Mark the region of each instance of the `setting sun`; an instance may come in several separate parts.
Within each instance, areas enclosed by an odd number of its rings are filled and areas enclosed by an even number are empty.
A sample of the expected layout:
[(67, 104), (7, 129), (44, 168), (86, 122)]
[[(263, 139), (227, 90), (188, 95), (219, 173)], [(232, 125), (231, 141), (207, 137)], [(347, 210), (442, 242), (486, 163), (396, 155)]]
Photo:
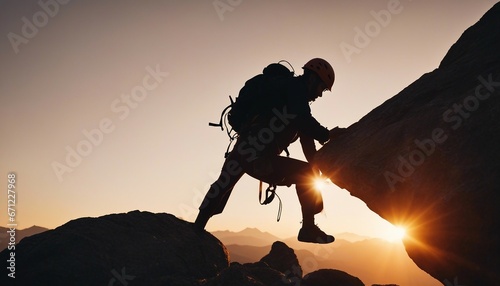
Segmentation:
[(400, 241), (405, 238), (406, 234), (406, 229), (403, 227), (399, 226), (395, 226), (392, 230), (387, 233), (387, 240), (391, 241), (392, 242)]
[(314, 181), (314, 185), (317, 190), (322, 191), (326, 188), (327, 184), (327, 181), (323, 178), (316, 178)]

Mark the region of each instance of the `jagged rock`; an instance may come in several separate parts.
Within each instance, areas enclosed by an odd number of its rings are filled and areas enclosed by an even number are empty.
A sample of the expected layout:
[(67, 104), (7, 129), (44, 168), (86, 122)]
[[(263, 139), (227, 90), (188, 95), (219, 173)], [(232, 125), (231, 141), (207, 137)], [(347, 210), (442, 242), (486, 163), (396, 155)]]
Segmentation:
[(258, 262), (241, 264), (236, 262), (231, 263), (230, 267), (222, 271), (219, 276), (211, 280), (212, 285), (225, 285), (229, 286), (236, 285), (264, 285), (268, 286), (293, 285), (299, 285), (302, 279), (302, 270), (293, 249), (289, 248), (285, 243), (277, 241), (272, 244), (271, 251)]
[(243, 265), (236, 262), (232, 262), (229, 268), (223, 270), (218, 277), (214, 278), (211, 285), (224, 286), (231, 286), (235, 285), (250, 286), (258, 285), (267, 286), (295, 285), (290, 280), (286, 278), (284, 274), (277, 270), (270, 267), (264, 263), (247, 263)]
[[(198, 233), (193, 230), (192, 224), (181, 220), (169, 214), (156, 214), (145, 212), (134, 211), (124, 214), (116, 214), (95, 218), (82, 218), (71, 221), (57, 228), (23, 239), (16, 247), (16, 284), (25, 285), (124, 285), (122, 282), (139, 285), (198, 285), (197, 280), (216, 276), (221, 271), (229, 266), (227, 251), (220, 241), (207, 232)], [(10, 285), (8, 279), (6, 275), (2, 275), (0, 285)], [(0, 260), (4, 261), (8, 259), (9, 252), (5, 250), (0, 255)]]
[(297, 257), (295, 254), (293, 249), (289, 247), (284, 243), (280, 241), (275, 241), (272, 246), (270, 253), (263, 257), (260, 261), (267, 263), (270, 267), (275, 269), (285, 274), (287, 278), (295, 280), (301, 280), (303, 273)]
[(227, 285), (227, 286), (231, 285), (254, 286), (264, 286), (265, 284), (257, 280), (246, 272), (246, 268), (239, 265), (232, 264), (229, 268), (223, 270), (220, 274), (214, 281), (211, 285)]
[(424, 75), (398, 94), (375, 109), (347, 129), (347, 133), (325, 145), (319, 152), (316, 159), (322, 171), (328, 175), (335, 184), (346, 189), (366, 203), (368, 207), (390, 222), (407, 226), (410, 237), (404, 241), (407, 252), (419, 267), (443, 283), (456, 281), (461, 285), (500, 285), (500, 276), (498, 271), (500, 246), (500, 123), (500, 7), (499, 2), (474, 25), (465, 31), (458, 41), (453, 45), (436, 70)]
[(364, 283), (358, 278), (350, 275), (345, 272), (339, 270), (331, 269), (322, 269), (315, 271), (308, 274), (304, 277), (301, 286), (364, 286)]

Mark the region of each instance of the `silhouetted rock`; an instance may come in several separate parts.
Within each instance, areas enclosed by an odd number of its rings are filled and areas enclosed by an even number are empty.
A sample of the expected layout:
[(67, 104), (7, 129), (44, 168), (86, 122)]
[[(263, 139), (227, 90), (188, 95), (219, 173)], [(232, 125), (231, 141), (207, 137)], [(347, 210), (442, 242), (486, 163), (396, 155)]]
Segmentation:
[(242, 285), (263, 285), (267, 286), (270, 285), (274, 286), (289, 285), (295, 285), (292, 281), (286, 278), (284, 274), (277, 270), (270, 267), (266, 264), (261, 262), (255, 263), (247, 263), (243, 265), (236, 263), (231, 263), (230, 267), (222, 271), (219, 276), (207, 285), (219, 285), (223, 286)]
[[(328, 143), (320, 150), (316, 159), (322, 170), (338, 185), (364, 201), (369, 208), (392, 223), (407, 225), (410, 238), (404, 241), (407, 252), (419, 267), (443, 283), (456, 281), (460, 285), (500, 285), (498, 266), (500, 262), (500, 166), (500, 25), (500, 2), (484, 15), (478, 23), (466, 30), (457, 42), (451, 48), (437, 69), (424, 75), (398, 94), (375, 109), (347, 129), (347, 133)], [(419, 57), (418, 50), (413, 56)]]
[(246, 268), (238, 264), (232, 263), (230, 267), (222, 271), (218, 277), (214, 279), (211, 283), (208, 283), (208, 285), (233, 285), (252, 286), (257, 285), (259, 286), (266, 285), (259, 281), (258, 281), (253, 277), (247, 273)]
[(364, 286), (364, 283), (358, 278), (350, 275), (342, 271), (333, 269), (321, 269), (310, 273), (305, 276), (301, 285), (302, 286)]
[(259, 262), (242, 264), (235, 262), (231, 263), (230, 267), (222, 271), (219, 276), (211, 281), (215, 285), (272, 285), (276, 286), (281, 285), (299, 285), (302, 279), (302, 270), (293, 249), (289, 248), (285, 243), (276, 240), (273, 244), (269, 253), (262, 258)]
[(287, 278), (294, 279), (301, 279), (303, 274), (302, 269), (296, 256), (293, 249), (289, 247), (284, 243), (279, 241), (273, 243), (270, 253), (263, 257), (260, 261), (267, 263), (270, 267), (280, 271), (285, 274)]
[[(134, 211), (124, 214), (116, 214), (95, 218), (83, 218), (71, 221), (58, 228), (25, 238), (16, 247), (15, 253), (16, 263), (16, 282), (20, 285), (116, 285), (133, 281), (137, 285), (190, 285), (187, 281), (193, 285), (200, 279), (214, 277), (229, 265), (227, 252), (224, 246), (208, 232), (198, 233), (193, 230), (192, 224), (181, 220), (169, 214), (156, 214), (145, 212)], [(6, 261), (11, 253), (5, 249), (0, 255), (1, 261)], [(7, 275), (2, 275), (0, 285), (9, 285)], [(183, 282), (176, 284), (172, 281)]]

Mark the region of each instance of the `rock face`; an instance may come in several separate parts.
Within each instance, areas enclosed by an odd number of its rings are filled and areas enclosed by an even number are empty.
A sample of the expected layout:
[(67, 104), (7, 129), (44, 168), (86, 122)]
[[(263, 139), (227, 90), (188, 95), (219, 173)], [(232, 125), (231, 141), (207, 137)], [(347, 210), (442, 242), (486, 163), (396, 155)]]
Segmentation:
[(273, 244), (270, 253), (262, 258), (260, 261), (265, 263), (271, 267), (275, 269), (280, 271), (285, 274), (287, 278), (291, 278), (292, 279), (296, 278), (301, 279), (303, 274), (302, 269), (296, 256), (293, 249), (288, 247), (285, 243), (278, 241)]
[[(209, 233), (195, 231), (191, 223), (181, 220), (170, 214), (155, 214), (147, 212), (132, 211), (128, 213), (109, 215), (97, 218), (83, 218), (71, 221), (55, 229), (28, 237), (16, 245), (15, 254), (15, 281), (4, 273), (0, 278), (0, 285), (49, 285), (53, 286), (80, 285), (95, 285), (206, 286), (263, 285), (267, 286), (302, 285), (302, 270), (294, 251), (282, 242), (274, 242), (270, 252), (257, 262), (244, 264), (234, 263), (229, 264), (228, 252), (223, 244)], [(313, 276), (317, 279), (328, 278), (331, 283), (345, 279), (346, 274), (338, 276)], [(11, 252), (7, 249), (0, 253), (0, 260), (7, 261)]]
[(308, 274), (304, 278), (301, 286), (365, 286), (360, 279), (344, 272), (339, 270), (329, 269), (321, 269)]
[(500, 30), (500, 3), (498, 3), (474, 25), (465, 31), (458, 41), (453, 45), (437, 69), (424, 75), (398, 94), (378, 107), (348, 128), (346, 133), (324, 146), (319, 152), (316, 158), (323, 172), (327, 174), (333, 182), (364, 201), (368, 207), (390, 222), (407, 226), (410, 236), (404, 241), (407, 252), (420, 268), (444, 283), (457, 281), (461, 285), (500, 285), (498, 266), (500, 262), (500, 166)]
[[(214, 277), (229, 265), (227, 252), (224, 246), (214, 237), (208, 233), (195, 233), (190, 223), (180, 220), (169, 214), (154, 214), (146, 212), (133, 211), (126, 214), (109, 215), (98, 218), (83, 218), (71, 221), (55, 229), (25, 238), (16, 247), (16, 275), (15, 282), (19, 285), (124, 285), (129, 282), (133, 285), (166, 285), (160, 283), (178, 279), (175, 277), (186, 277), (192, 280)], [(11, 285), (8, 276), (2, 275), (0, 285)], [(6, 250), (0, 253), (1, 261), (6, 261), (9, 254)]]

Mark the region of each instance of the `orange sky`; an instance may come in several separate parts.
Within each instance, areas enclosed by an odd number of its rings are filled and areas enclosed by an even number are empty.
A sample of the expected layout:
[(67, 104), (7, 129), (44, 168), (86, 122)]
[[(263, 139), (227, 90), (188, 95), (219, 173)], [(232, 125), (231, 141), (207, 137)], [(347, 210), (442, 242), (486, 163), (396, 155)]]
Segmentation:
[[(0, 59), (0, 172), (4, 189), (7, 185), (7, 174), (13, 170), (17, 175), (16, 220), (20, 229), (35, 225), (54, 228), (74, 218), (135, 210), (172, 213), (191, 221), (195, 218), (200, 200), (220, 169), (228, 140), (224, 133), (206, 124), (218, 119), (221, 109), (228, 104), (228, 95), (235, 95), (247, 79), (258, 73), (269, 63), (287, 59), (300, 75), (303, 63), (314, 57), (323, 57), (334, 65), (337, 80), (332, 90), (312, 105), (313, 114), (325, 127), (348, 126), (425, 73), (434, 70), (452, 44), (493, 5), (495, 1), (393, 1), (129, 1), (40, 1), (3, 1), (0, 5)], [(258, 181), (245, 176), (235, 189), (224, 213), (209, 221), (208, 230), (224, 229), (239, 230), (248, 227), (256, 227), (283, 237), (295, 236), (300, 226), (300, 209), (294, 189), (280, 188), (278, 192), (283, 200), (283, 214), (280, 223), (276, 223), (277, 201), (267, 207), (258, 205)], [(386, 237), (392, 226), (367, 209), (364, 203), (350, 196), (348, 192), (330, 184), (324, 190), (325, 210), (317, 219), (320, 227), (330, 233), (353, 232), (369, 236)], [(0, 199), (0, 221), (5, 227), (7, 198), (5, 192)], [(292, 157), (303, 158), (299, 147), (295, 146), (291, 149)]]

